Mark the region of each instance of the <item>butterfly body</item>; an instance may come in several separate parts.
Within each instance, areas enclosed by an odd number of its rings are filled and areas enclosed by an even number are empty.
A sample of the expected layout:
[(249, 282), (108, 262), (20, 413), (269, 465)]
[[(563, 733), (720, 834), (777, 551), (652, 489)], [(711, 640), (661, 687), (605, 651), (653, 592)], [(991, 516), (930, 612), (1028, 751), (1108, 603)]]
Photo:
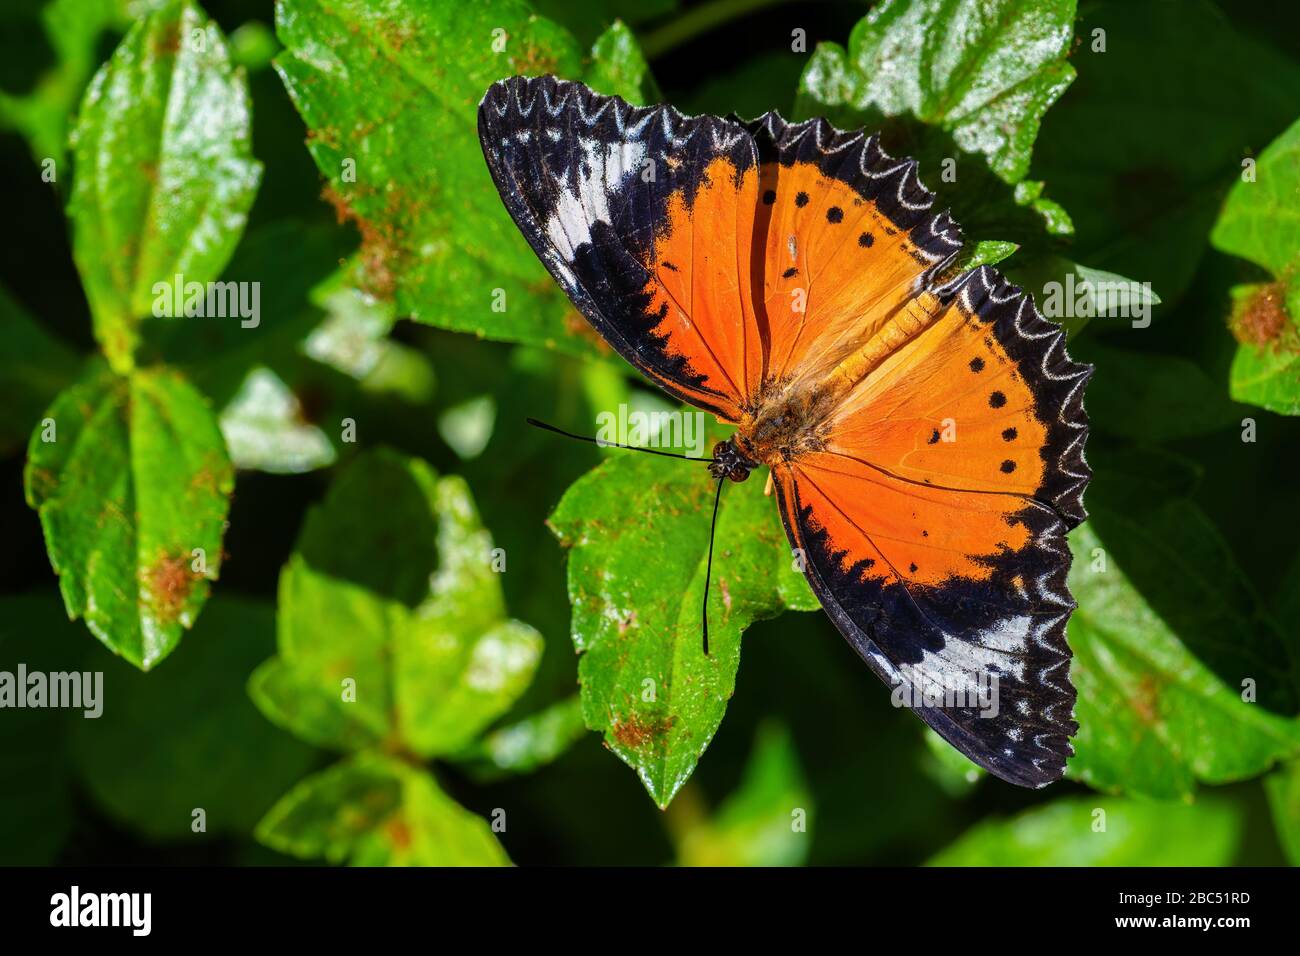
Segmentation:
[(774, 112), (748, 122), (711, 116), (687, 117), (668, 106), (641, 108), (552, 77), (514, 77), (490, 87), (479, 110), (479, 131), (489, 169), (515, 222), (571, 300), (608, 344), (667, 393), (735, 426), (735, 434), (714, 449), (709, 473), (738, 482), (766, 465), (790, 543), (821, 605), (861, 657), (925, 722), (979, 765), (1020, 786), (1043, 786), (1062, 775), (1075, 729), (1065, 624), (1075, 605), (1065, 584), (1071, 556), (1064, 535), (1084, 518), (1086, 417), (1081, 400), (1091, 368), (1070, 361), (1061, 329), (1038, 314), (1030, 298), (987, 266), (952, 277), (948, 271), (962, 245), (961, 232), (919, 181), (915, 162), (886, 155), (874, 134), (838, 130), (822, 119), (790, 124)]

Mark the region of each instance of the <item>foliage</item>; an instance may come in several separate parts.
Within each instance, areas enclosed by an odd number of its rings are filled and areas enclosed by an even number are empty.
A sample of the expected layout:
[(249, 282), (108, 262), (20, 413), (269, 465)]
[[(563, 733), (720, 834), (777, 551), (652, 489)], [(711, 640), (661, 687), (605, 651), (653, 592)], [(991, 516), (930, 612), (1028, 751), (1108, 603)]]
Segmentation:
[(689, 800), (679, 804), (667, 822), (674, 836), (679, 864), (689, 866), (791, 866), (803, 864), (808, 857), (812, 808), (811, 800), (788, 729), (772, 723), (762, 725), (741, 782), (711, 817), (705, 817)]
[[(505, 862), (506, 857), (486, 823), (463, 810), (444, 794), (420, 761), (464, 751), (515, 702), (533, 676), (541, 650), (541, 636), (525, 624), (506, 618), (490, 539), (480, 526), (465, 484), (456, 478), (437, 478), (423, 463), (381, 450), (358, 457), (340, 475), (323, 504), (309, 514), (293, 555), (281, 575), (277, 633), (279, 654), (255, 670), (248, 689), (265, 716), (305, 740), (332, 749), (357, 752), (354, 757), (301, 783), (271, 810), (258, 828), (259, 839), (283, 852), (365, 864), (383, 862), (437, 865)], [(382, 512), (369, 504), (384, 501)]]
[[(248, 94), (241, 73), (231, 67), (223, 34), (193, 4), (173, 3), (138, 22), (88, 86), (72, 136), (72, 159), (76, 169), (68, 210), (73, 229), (73, 250), (94, 319), (96, 334), (116, 372), (129, 370), (139, 317), (157, 311), (157, 284), (182, 274), (187, 282), (205, 283), (217, 279), (237, 243), (260, 179), (260, 166), (251, 156)], [(182, 308), (175, 302), (163, 314), (178, 316)], [(138, 175), (121, 176), (118, 168), (138, 169)]]
[(645, 455), (612, 459), (573, 485), (550, 518), (550, 524), (569, 551), (568, 568), (574, 644), (581, 657), (579, 672), (586, 725), (604, 734), (606, 745), (635, 769), (655, 802), (667, 807), (711, 741), (735, 687), (742, 631), (753, 621), (788, 608), (814, 610), (818, 606), (790, 552), (774, 507), (758, 480), (731, 488), (718, 510), (714, 582), (707, 611), (710, 617), (710, 655), (703, 655), (701, 622), (714, 485), (701, 479), (700, 466), (665, 469), (662, 462)]
[(222, 438), (205, 400), (181, 376), (166, 370), (141, 370), (124, 378), (95, 363), (84, 378), (61, 392), (32, 437), (25, 474), (28, 502), (40, 515), (51, 559), (70, 615), (83, 616), (94, 635), (141, 669), (149, 669), (174, 649), (184, 629), (192, 626), (220, 566), (222, 533), (234, 477)]
[(1232, 806), (1209, 801), (1194, 806), (1155, 803), (1132, 800), (1078, 797), (1059, 800), (1024, 812), (1008, 820), (988, 820), (976, 826), (928, 862), (937, 866), (1219, 866), (1230, 862), (1240, 836), (1241, 816)]
[(1232, 367), (1230, 389), (1234, 398), (1283, 414), (1300, 415), (1300, 334), (1295, 323), (1300, 310), (1300, 224), (1297, 220), (1296, 197), (1300, 190), (1300, 120), (1264, 149), (1255, 168), (1243, 173), (1242, 180), (1232, 188), (1210, 238), (1220, 250), (1248, 259), (1271, 274), (1272, 282), (1239, 286), (1232, 290), (1234, 302), (1234, 330), (1240, 343)]
[[(0, 709), (0, 862), (241, 862), (296, 858), (355, 864), (653, 863), (759, 865), (853, 862), (1040, 865), (1295, 863), (1300, 843), (1300, 548), (1290, 530), (1300, 406), (1296, 222), (1300, 14), (1198, 0), (888, 0), (874, 4), (781, 5), (747, 18), (741, 4), (407, 0), (284, 0), (259, 11), (228, 0), (40, 0), (6, 16), (0, 71), (0, 152), (16, 188), (0, 269), (0, 461), (4, 470), (0, 669), (103, 673), (103, 716), (72, 709)], [(678, 410), (599, 344), (514, 229), (485, 170), (474, 127), (478, 98), (497, 77), (549, 70), (637, 102), (750, 115), (770, 108), (878, 130), (891, 153), (911, 156), (969, 239), (959, 267), (995, 262), (1068, 327), (1072, 355), (1092, 363), (1089, 520), (1071, 535), (1078, 734), (1065, 783), (1026, 795), (989, 778), (899, 708), (818, 611), (800, 576), (761, 473), (722, 492), (708, 610), (712, 656), (702, 655), (700, 619), (714, 489), (702, 466), (567, 442), (524, 425), (529, 415), (589, 435), (602, 412)], [(260, 316), (198, 315), (159, 292), (178, 280), (258, 288)], [(1275, 837), (1247, 818), (1268, 808)], [(703, 450), (727, 433), (708, 423)]]

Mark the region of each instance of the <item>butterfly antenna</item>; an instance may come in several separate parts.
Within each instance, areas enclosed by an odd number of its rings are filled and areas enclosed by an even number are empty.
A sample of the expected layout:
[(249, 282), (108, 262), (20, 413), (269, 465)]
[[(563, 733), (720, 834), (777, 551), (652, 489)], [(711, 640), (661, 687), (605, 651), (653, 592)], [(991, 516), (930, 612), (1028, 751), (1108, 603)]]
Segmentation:
[(709, 656), (708, 619), (708, 599), (711, 577), (711, 571), (717, 518), (722, 490), (726, 477), (718, 479), (717, 491), (716, 491), (710, 530), (708, 558), (706, 566), (706, 578), (704, 590), (703, 609), (702, 615), (703, 623), (703, 651), (705, 655)]
[(547, 423), (529, 417), (525, 419), (529, 425), (558, 434), (571, 439), (592, 443), (600, 447), (611, 447), (647, 453), (667, 457), (677, 458), (691, 461), (708, 463), (714, 460), (710, 458), (698, 457), (609, 441), (595, 437), (581, 435), (569, 432)]

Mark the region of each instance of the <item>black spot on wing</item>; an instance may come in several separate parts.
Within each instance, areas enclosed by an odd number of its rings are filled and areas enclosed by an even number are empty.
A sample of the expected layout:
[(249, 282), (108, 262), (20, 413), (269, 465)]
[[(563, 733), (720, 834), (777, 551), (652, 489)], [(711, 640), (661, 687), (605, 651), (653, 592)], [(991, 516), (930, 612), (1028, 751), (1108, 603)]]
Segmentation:
[[(1075, 362), (1068, 355), (1064, 330), (1038, 313), (1030, 296), (1009, 282), (994, 268), (983, 266), (959, 276), (934, 291), (944, 303), (957, 301), (960, 306), (991, 326), (992, 334), (1015, 364), (1015, 373), (1024, 379), (1034, 395), (1034, 414), (1048, 429), (1043, 454), (1045, 469), (1043, 483), (1034, 496), (1057, 511), (1071, 529), (1086, 518), (1082, 497), (1091, 474), (1084, 455), (1089, 424), (1082, 400), (1093, 367)], [(998, 402), (999, 391), (991, 394), (989, 403), (994, 409), (1005, 403), (1005, 396)], [(1008, 442), (1017, 436), (1013, 428), (1002, 434)]]
[[(824, 176), (839, 180), (854, 189), (863, 199), (872, 200), (897, 228), (908, 233), (930, 275), (934, 275), (960, 252), (963, 233), (947, 212), (933, 212), (934, 196), (919, 181), (915, 160), (891, 158), (879, 145), (879, 137), (864, 130), (842, 131), (821, 118), (791, 124), (774, 111), (744, 123), (755, 139), (760, 163), (777, 162), (788, 167), (799, 161), (814, 164)], [(844, 211), (832, 208), (827, 221), (840, 222)], [(865, 233), (857, 241), (867, 247), (875, 240)], [(796, 204), (801, 206), (809, 200), (806, 194), (796, 196)]]

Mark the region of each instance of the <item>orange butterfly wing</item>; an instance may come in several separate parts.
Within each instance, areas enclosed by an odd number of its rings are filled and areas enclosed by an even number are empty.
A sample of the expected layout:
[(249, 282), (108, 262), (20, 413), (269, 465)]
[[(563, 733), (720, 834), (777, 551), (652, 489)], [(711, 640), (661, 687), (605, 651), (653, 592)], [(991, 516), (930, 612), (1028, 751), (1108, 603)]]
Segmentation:
[(1087, 427), (1080, 397), (1091, 369), (1068, 361), (1059, 329), (1039, 317), (1027, 296), (1007, 285), (992, 269), (980, 269), (935, 293), (939, 316), (925, 331), (892, 354), (836, 411), (824, 449), (775, 469), (782, 511), (793, 545), (802, 549), (810, 582), (844, 634), (887, 684), (907, 687), (907, 701), (941, 700), (940, 705), (913, 707), (929, 725), (983, 767), (1013, 783), (1038, 787), (1061, 776), (1075, 730), (1065, 626), (1074, 605), (1065, 583), (1070, 561), (1065, 532), (1084, 518), (1080, 495), (1089, 475), (1082, 453)]
[(633, 108), (618, 98), (599, 96), (580, 84), (547, 78), (514, 78), (492, 85), (479, 108), (479, 133), (490, 170), (509, 211), (537, 254), (583, 314), (612, 347), (669, 393), (730, 422), (739, 421), (761, 381), (763, 352), (751, 294), (751, 246), (758, 199), (757, 150), (742, 125), (715, 117), (686, 118), (671, 107)]
[[(941, 287), (935, 278), (961, 248), (960, 232), (917, 179), (915, 162), (887, 157), (874, 136), (837, 130), (822, 119), (789, 125), (773, 113), (746, 124), (707, 116), (688, 118), (667, 106), (639, 109), (562, 80), (513, 78), (492, 86), (479, 109), (480, 135), (488, 165), (510, 213), (552, 274), (605, 340), (666, 391), (750, 432), (779, 395), (807, 398), (834, 390), (835, 406), (822, 424), (817, 446), (776, 454), (771, 462), (786, 530), (825, 609), (863, 658), (931, 726), (981, 766), (1014, 783), (1037, 787), (1061, 776), (1075, 727), (1064, 625), (1073, 604), (1064, 583), (1070, 560), (1064, 533), (1084, 518), (1080, 497), (1089, 475), (1081, 453), (1088, 429), (1080, 398), (1090, 370), (1067, 359), (1062, 333), (992, 269), (975, 270)], [(997, 678), (995, 707), (987, 695)]]
[(881, 150), (875, 137), (838, 131), (823, 119), (789, 125), (773, 112), (748, 124), (759, 152), (761, 205), (756, 222), (755, 245), (762, 254), (762, 289), (755, 294), (767, 344), (765, 383), (816, 382), (852, 347), (875, 334), (903, 304), (961, 251), (962, 233), (945, 213), (933, 214), (933, 196), (920, 185), (915, 161), (893, 159)]

